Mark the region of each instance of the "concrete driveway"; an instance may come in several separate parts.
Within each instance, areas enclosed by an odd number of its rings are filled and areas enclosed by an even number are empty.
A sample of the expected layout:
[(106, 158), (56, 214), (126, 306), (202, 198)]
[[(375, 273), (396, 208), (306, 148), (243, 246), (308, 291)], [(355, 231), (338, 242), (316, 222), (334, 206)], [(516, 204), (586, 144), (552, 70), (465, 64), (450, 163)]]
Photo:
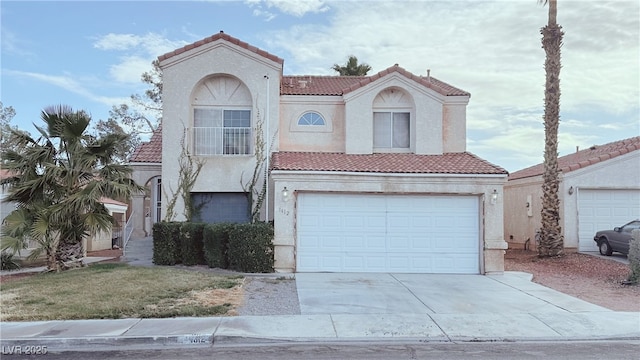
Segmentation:
[(601, 255), (598, 251), (581, 251), (581, 253), (601, 258), (608, 260), (619, 262), (624, 264), (629, 265), (629, 263), (628, 256), (620, 253), (613, 253), (612, 255), (608, 256)]
[(606, 312), (610, 310), (584, 301), (531, 282), (531, 276), (525, 273), (508, 272), (503, 275), (489, 275), (394, 274), (384, 273), (296, 273), (296, 282), (301, 311), (302, 315), (325, 314), (494, 314), (592, 312)]

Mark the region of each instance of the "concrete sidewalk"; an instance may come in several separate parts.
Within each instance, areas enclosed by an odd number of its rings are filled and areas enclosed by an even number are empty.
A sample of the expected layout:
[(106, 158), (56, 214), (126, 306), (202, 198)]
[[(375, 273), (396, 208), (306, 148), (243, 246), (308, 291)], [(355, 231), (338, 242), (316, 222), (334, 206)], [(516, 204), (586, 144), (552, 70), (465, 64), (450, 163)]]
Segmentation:
[(620, 339), (640, 340), (639, 313), (607, 312), (586, 313), (492, 314), (432, 314), (330, 315), (254, 316), (194, 318), (93, 320), (44, 321), (36, 322), (2, 322), (0, 330), (0, 343), (4, 346), (47, 346), (49, 350), (82, 347), (139, 345), (247, 344), (268, 342), (351, 341), (388, 341), (392, 340), (413, 341), (461, 342), (468, 341), (504, 342), (519, 341), (558, 341)]

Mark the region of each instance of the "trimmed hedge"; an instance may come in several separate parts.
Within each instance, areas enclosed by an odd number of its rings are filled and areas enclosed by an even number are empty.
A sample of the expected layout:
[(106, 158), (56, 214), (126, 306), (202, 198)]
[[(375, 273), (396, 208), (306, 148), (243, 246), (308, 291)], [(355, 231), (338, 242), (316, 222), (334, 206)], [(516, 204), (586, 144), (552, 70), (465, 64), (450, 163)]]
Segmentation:
[(273, 252), (273, 241), (274, 233), (272, 224), (260, 223), (236, 224), (232, 223), (211, 224), (180, 222), (160, 222), (153, 225), (153, 263), (159, 265), (168, 265), (183, 264), (188, 266), (205, 264), (212, 268), (216, 267), (251, 273), (262, 273), (273, 272), (274, 259)]
[(205, 265), (205, 260), (203, 250), (203, 229), (206, 224), (202, 223), (196, 223), (184, 222), (180, 228), (180, 236), (181, 260), (182, 264), (187, 266), (198, 265)]
[(227, 269), (229, 266), (227, 255), (229, 240), (229, 231), (233, 228), (234, 224), (224, 223), (218, 224), (209, 224), (204, 227), (203, 232), (203, 246), (205, 262), (211, 268), (222, 268)]
[(274, 233), (273, 228), (270, 224), (262, 223), (252, 223), (250, 224), (236, 224), (229, 230), (229, 245), (228, 252), (229, 268), (233, 270), (244, 272), (261, 273), (273, 272), (274, 259), (273, 252), (273, 241)]
[(181, 223), (175, 222), (158, 222), (153, 225), (153, 263), (157, 265), (174, 265), (181, 262), (182, 259), (180, 241), (180, 235)]

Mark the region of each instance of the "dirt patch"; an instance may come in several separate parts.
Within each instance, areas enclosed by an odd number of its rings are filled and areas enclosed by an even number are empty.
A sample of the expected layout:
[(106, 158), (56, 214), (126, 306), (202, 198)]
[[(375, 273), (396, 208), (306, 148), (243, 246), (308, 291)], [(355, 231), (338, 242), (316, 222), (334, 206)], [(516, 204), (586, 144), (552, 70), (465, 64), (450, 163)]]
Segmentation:
[(505, 271), (520, 271), (532, 274), (534, 282), (603, 307), (617, 311), (640, 311), (640, 285), (623, 285), (622, 281), (626, 279), (629, 273), (629, 266), (609, 259), (578, 253), (568, 253), (565, 257), (539, 259), (536, 252), (511, 249), (505, 254)]
[(87, 257), (110, 257), (115, 259), (104, 261), (107, 262), (119, 262), (121, 257), (123, 253), (122, 249), (108, 249), (104, 250), (101, 250), (97, 251), (87, 252)]

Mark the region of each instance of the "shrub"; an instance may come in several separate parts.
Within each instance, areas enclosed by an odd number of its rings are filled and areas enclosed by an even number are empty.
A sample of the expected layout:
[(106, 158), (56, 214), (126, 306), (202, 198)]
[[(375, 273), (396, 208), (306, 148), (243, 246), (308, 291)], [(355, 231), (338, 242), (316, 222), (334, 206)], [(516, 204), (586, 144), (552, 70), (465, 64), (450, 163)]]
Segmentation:
[(272, 240), (274, 235), (273, 228), (270, 224), (261, 223), (241, 224), (237, 224), (230, 229), (229, 234), (229, 246), (228, 250), (229, 268), (235, 270), (245, 272), (264, 273), (273, 272), (274, 259), (273, 254), (273, 244)]
[(180, 245), (180, 233), (181, 223), (175, 222), (158, 222), (153, 225), (153, 263), (157, 265), (174, 265), (181, 262), (182, 259)]
[(205, 224), (201, 223), (196, 223), (184, 222), (180, 227), (180, 238), (181, 260), (182, 264), (187, 266), (198, 265), (204, 265), (205, 263), (203, 248), (203, 228)]
[(0, 262), (1, 270), (15, 270), (20, 268), (20, 264), (14, 259), (14, 254), (7, 252), (1, 252), (0, 255)]
[(218, 224), (209, 224), (204, 227), (203, 232), (203, 245), (205, 261), (210, 268), (228, 268), (229, 264), (227, 255), (229, 240), (229, 232), (234, 226), (234, 224), (224, 223)]
[(640, 282), (640, 230), (637, 229), (632, 231), (632, 238), (630, 242), (630, 246), (628, 255), (630, 271), (627, 282), (634, 284)]

